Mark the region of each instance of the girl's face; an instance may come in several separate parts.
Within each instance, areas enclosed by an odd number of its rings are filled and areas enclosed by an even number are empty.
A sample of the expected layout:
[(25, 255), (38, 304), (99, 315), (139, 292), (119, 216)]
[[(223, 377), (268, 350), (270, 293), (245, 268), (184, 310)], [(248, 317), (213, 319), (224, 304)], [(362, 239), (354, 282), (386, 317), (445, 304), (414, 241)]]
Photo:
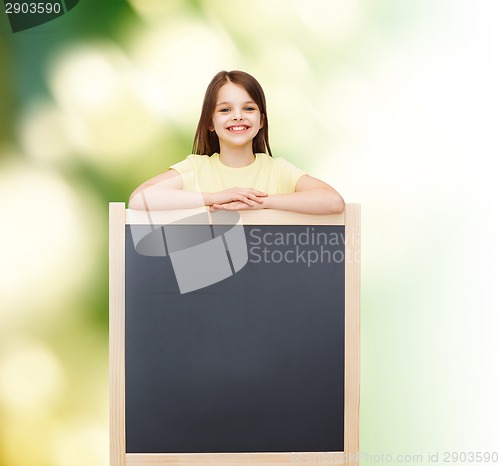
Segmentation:
[(229, 82), (221, 87), (218, 93), (215, 109), (212, 118), (212, 125), (209, 130), (215, 131), (219, 139), (221, 153), (224, 149), (249, 146), (250, 152), (252, 149), (252, 140), (257, 134), (259, 130), (263, 126), (262, 115), (257, 105), (252, 99), (248, 93), (242, 86)]

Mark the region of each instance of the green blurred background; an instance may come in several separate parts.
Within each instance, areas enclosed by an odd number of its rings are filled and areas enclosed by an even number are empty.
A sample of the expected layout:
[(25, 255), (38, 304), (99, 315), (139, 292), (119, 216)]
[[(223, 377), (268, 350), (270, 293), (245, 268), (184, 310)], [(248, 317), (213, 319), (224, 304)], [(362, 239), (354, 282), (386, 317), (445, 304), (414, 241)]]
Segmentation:
[(498, 159), (500, 4), (494, 0), (190, 0), (81, 1), (72, 11), (50, 23), (13, 35), (3, 13), (0, 17), (0, 466), (103, 466), (108, 464), (107, 346), (108, 342), (107, 211), (109, 201), (125, 201), (138, 184), (185, 157), (190, 151), (204, 91), (212, 76), (221, 69), (242, 69), (256, 76), (267, 93), (272, 151), (335, 186), (348, 202), (363, 203), (361, 452), (361, 464), (430, 463), (428, 453), (437, 454), (440, 465), (447, 451), (500, 451), (499, 354), (500, 308), (496, 290), (499, 274)]

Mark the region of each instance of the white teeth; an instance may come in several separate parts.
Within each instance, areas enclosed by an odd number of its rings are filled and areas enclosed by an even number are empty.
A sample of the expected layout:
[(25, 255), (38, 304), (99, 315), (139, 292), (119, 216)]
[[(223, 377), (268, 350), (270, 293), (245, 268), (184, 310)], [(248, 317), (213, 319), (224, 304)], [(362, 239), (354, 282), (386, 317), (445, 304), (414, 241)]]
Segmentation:
[(241, 131), (246, 129), (246, 127), (244, 126), (237, 126), (239, 127), (233, 126), (235, 127), (230, 127), (229, 130), (232, 131)]

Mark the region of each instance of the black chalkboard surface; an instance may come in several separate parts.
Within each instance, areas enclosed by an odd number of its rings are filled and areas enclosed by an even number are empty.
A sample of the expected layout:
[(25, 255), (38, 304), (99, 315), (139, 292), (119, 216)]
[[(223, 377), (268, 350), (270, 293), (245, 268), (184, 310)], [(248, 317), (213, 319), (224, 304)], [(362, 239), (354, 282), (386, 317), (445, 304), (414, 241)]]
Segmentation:
[[(137, 254), (128, 224), (126, 230), (125, 321), (126, 453), (298, 452), (344, 451), (344, 321), (345, 296), (343, 226), (303, 226), (281, 225), (245, 226), (249, 254), (247, 264), (231, 277), (210, 286), (180, 295), (170, 257), (150, 257)], [(178, 228), (197, 228), (192, 225)]]

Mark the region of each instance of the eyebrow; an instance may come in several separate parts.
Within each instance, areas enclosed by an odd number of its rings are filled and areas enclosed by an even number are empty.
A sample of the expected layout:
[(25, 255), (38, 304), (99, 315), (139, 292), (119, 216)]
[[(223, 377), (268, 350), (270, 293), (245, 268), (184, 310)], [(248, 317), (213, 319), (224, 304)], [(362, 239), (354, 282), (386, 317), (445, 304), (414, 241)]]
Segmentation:
[[(216, 104), (216, 106), (223, 105), (230, 105), (233, 103), (231, 102), (220, 102)], [(252, 100), (250, 101), (243, 102), (243, 105), (250, 104), (258, 105), (253, 101)]]

